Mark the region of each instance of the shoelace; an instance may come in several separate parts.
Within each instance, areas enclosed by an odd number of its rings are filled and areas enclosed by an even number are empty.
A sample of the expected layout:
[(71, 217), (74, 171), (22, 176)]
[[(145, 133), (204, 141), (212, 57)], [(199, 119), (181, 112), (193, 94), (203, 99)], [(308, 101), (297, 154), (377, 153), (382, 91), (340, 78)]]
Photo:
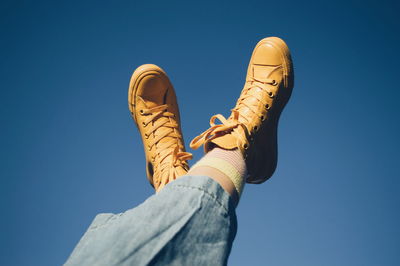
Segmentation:
[[(231, 115), (227, 120), (223, 115), (219, 114), (212, 116), (210, 120), (210, 128), (205, 131), (196, 137), (191, 141), (190, 146), (193, 149), (197, 149), (205, 143), (226, 134), (231, 134), (237, 139), (237, 146), (241, 149), (248, 149), (248, 140), (251, 134), (251, 130), (244, 124), (250, 122), (249, 117), (240, 115), (240, 110), (245, 106), (255, 114), (259, 114), (258, 105), (250, 104), (247, 103), (246, 99), (255, 98), (264, 105), (266, 109), (269, 110), (271, 105), (261, 94), (252, 89), (258, 87), (272, 99), (275, 95), (268, 89), (267, 85), (277, 85), (276, 80), (267, 78), (263, 79), (258, 79), (254, 77), (250, 77), (245, 83), (249, 83), (244, 89), (241, 94), (241, 96), (238, 100), (236, 106), (232, 111)], [(221, 124), (215, 124), (216, 119), (220, 120)], [(264, 116), (260, 114), (259, 119), (264, 120)], [(280, 67), (276, 67), (271, 73)], [(244, 123), (240, 121), (246, 121)]]
[[(148, 117), (142, 122), (144, 127), (146, 128), (148, 124), (153, 123), (149, 130), (145, 130), (145, 138), (149, 140), (148, 147), (151, 151), (154, 147), (156, 151), (155, 157), (151, 158), (154, 165), (154, 176), (156, 180), (154, 180), (154, 185), (156, 188), (162, 184), (167, 184), (178, 177), (176, 167), (180, 166), (187, 170), (188, 166), (186, 160), (192, 159), (192, 153), (179, 151), (183, 148), (179, 142), (181, 135), (179, 134), (178, 125), (175, 120), (175, 115), (172, 113), (167, 111), (168, 105), (164, 104), (153, 108), (139, 110), (141, 114)], [(170, 136), (171, 140), (167, 142), (160, 143), (160, 140)], [(159, 128), (165, 129), (160, 132)], [(157, 130), (158, 135), (154, 135)], [(153, 139), (149, 137), (153, 135)]]
[[(271, 104), (270, 100), (266, 100), (266, 98), (260, 93), (251, 89), (256, 88), (260, 88), (263, 92), (267, 94), (270, 99), (274, 98), (274, 94), (268, 89), (267, 85), (276, 85), (276, 81), (273, 79), (257, 79), (254, 77), (252, 77), (246, 82), (250, 84), (247, 85), (242, 93), (242, 96), (238, 100), (236, 106), (234, 110), (240, 111), (243, 107), (246, 107), (252, 111), (255, 115), (260, 114), (258, 108), (259, 104), (248, 104), (246, 100), (250, 98), (255, 98), (269, 111)], [(250, 123), (249, 116), (241, 116), (241, 119), (245, 120), (245, 121)], [(262, 114), (258, 117), (263, 120)]]
[[(211, 127), (196, 137), (191, 141), (190, 146), (193, 149), (197, 149), (201, 146), (206, 142), (229, 133), (234, 132), (234, 128), (242, 128), (247, 136), (248, 130), (244, 124), (239, 122), (238, 117), (239, 119), (239, 112), (236, 110), (232, 110), (232, 114), (230, 118), (226, 119), (223, 115), (219, 114), (212, 116), (210, 120), (210, 125)], [(234, 133), (238, 141), (238, 146), (241, 146), (242, 141), (240, 135)], [(216, 124), (215, 122), (217, 118), (222, 124)]]

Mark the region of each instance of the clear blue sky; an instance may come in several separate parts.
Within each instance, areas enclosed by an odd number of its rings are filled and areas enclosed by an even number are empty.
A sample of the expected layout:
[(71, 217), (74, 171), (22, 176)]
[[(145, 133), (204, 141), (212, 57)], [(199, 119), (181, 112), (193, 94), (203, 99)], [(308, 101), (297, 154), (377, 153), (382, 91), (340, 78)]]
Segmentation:
[[(279, 162), (276, 174), (263, 185), (247, 185), (238, 210), (239, 230), (228, 265), (364, 265), (400, 265), (399, 94), (399, 1), (181, 1), (1, 1), (0, 8), (1, 57), (0, 204), (1, 208), (0, 265), (59, 265), (64, 262), (95, 215), (100, 212), (121, 212), (137, 205), (154, 192), (146, 180), (142, 144), (127, 107), (127, 88), (131, 73), (138, 66), (145, 63), (159, 64), (168, 73), (177, 91), (186, 143), (208, 127), (209, 117), (216, 113), (228, 114), (240, 93), (251, 52), (258, 40), (268, 36), (278, 36), (286, 40), (292, 52), (296, 77), (292, 98), (282, 115), (279, 131)], [(195, 158), (199, 159), (203, 152), (195, 151)]]

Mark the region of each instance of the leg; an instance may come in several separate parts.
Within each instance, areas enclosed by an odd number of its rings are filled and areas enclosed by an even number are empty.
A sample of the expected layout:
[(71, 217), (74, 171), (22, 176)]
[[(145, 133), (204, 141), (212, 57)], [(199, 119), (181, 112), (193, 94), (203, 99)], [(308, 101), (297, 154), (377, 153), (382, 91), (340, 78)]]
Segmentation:
[(155, 65), (143, 65), (133, 73), (129, 89), (129, 108), (142, 137), (146, 158), (147, 177), (157, 193), (138, 207), (121, 214), (101, 214), (97, 216), (73, 252), (66, 264), (73, 265), (225, 265), (236, 233), (236, 219), (233, 200), (217, 182), (206, 176), (186, 177), (170, 182), (188, 173), (187, 159), (191, 158), (191, 154), (185, 152), (180, 126), (178, 105), (173, 87), (164, 71)]
[(233, 201), (220, 185), (208, 177), (192, 176), (185, 176), (167, 185), (160, 192), (153, 196), (137, 207), (120, 214), (101, 214), (97, 216), (79, 243), (65, 265), (226, 265), (228, 256), (236, 233), (237, 223)]
[[(138, 207), (119, 215), (106, 214), (98, 215), (73, 252), (66, 265), (225, 265), (237, 230), (235, 207), (243, 189), (244, 182), (253, 183), (262, 183), (272, 175), (276, 166), (276, 132), (279, 116), (290, 96), (293, 84), (293, 75), (289, 51), (285, 43), (277, 38), (266, 38), (257, 44), (250, 61), (245, 86), (235, 108), (227, 120), (219, 114), (211, 119), (211, 127), (191, 142), (191, 148), (197, 148), (203, 144), (207, 155), (196, 164), (186, 177), (188, 169), (187, 159), (191, 158), (191, 154), (185, 152), (179, 124), (179, 115), (174, 91), (168, 79), (162, 70), (152, 65), (143, 66), (132, 78), (130, 89), (130, 109), (140, 131), (145, 147), (148, 179), (158, 193), (151, 197)], [(214, 122), (217, 117), (223, 123), (217, 126)]]

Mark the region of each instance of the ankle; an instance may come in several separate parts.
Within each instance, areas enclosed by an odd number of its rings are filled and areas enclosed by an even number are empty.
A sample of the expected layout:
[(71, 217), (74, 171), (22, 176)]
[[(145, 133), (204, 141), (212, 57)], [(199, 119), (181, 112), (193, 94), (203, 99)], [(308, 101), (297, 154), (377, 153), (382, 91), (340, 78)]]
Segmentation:
[(210, 177), (219, 183), (232, 197), (237, 204), (244, 186), (246, 174), (246, 165), (242, 153), (238, 149), (230, 150), (226, 150), (216, 147), (210, 151), (199, 161), (191, 169), (188, 174), (191, 175), (205, 175)]
[(199, 166), (192, 169), (188, 172), (188, 175), (195, 176), (205, 176), (209, 177), (215, 181), (220, 184), (220, 185), (232, 198), (236, 206), (239, 200), (239, 195), (235, 186), (229, 177), (220, 171), (212, 167), (206, 166)]

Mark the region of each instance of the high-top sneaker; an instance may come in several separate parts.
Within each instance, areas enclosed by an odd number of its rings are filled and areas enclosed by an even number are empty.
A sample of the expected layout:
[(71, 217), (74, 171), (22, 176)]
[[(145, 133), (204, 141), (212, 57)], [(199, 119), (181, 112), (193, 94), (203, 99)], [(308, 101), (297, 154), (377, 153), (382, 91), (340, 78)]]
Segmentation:
[(146, 170), (148, 179), (157, 192), (161, 190), (166, 184), (187, 173), (189, 169), (187, 161), (192, 158), (192, 154), (185, 151), (184, 143), (180, 125), (180, 116), (175, 91), (169, 79), (164, 71), (156, 65), (147, 64), (139, 67), (135, 70), (131, 78), (129, 86), (128, 99), (129, 109), (141, 135), (144, 147), (146, 162)]
[[(211, 117), (210, 128), (192, 140), (190, 145), (194, 150), (204, 144), (204, 149), (206, 153), (216, 146), (228, 150), (238, 149), (243, 153), (246, 163), (248, 176), (245, 180), (249, 183), (262, 183), (272, 176), (276, 168), (277, 162), (277, 129), (279, 117), (291, 94), (294, 82), (292, 62), (289, 50), (284, 41), (276, 37), (270, 37), (262, 40), (256, 45), (249, 63), (245, 84), (240, 96), (228, 119), (219, 114)], [(222, 124), (215, 124), (216, 119), (220, 120)]]

